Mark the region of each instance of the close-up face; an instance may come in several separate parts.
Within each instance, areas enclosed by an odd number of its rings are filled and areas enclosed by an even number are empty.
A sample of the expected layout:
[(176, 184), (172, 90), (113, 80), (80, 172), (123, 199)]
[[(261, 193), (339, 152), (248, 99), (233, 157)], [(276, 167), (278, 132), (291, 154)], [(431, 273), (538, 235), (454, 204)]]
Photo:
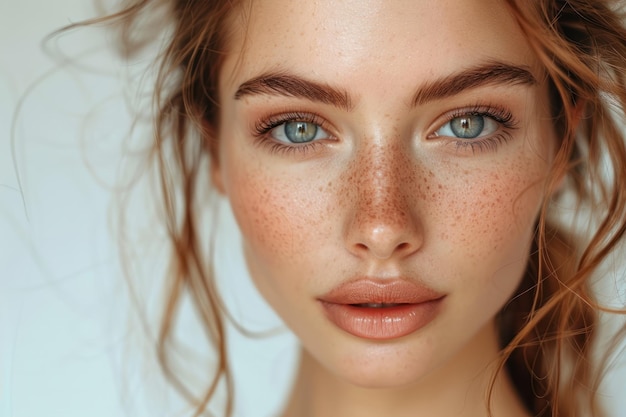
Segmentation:
[(306, 1), (268, 0), (254, 2), (234, 23), (228, 54), (219, 78), (220, 115), (214, 183), (230, 202), (243, 236), (245, 256), (252, 279), (265, 298), (299, 338), (305, 350), (337, 376), (365, 387), (407, 385), (491, 346), (495, 338), (494, 317), (514, 293), (522, 278), (556, 143), (550, 118), (545, 75), (504, 2), (493, 0), (440, 1), (436, 3), (410, 0)]

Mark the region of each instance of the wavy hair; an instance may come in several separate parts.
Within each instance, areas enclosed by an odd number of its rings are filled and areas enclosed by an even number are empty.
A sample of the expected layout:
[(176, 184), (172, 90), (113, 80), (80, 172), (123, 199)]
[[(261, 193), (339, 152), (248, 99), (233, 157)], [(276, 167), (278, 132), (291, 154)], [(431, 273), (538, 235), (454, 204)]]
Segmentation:
[[(549, 82), (552, 116), (559, 141), (544, 204), (539, 215), (528, 267), (519, 290), (498, 316), (502, 348), (499, 372), (508, 371), (529, 412), (534, 416), (571, 417), (603, 414), (596, 395), (606, 360), (594, 361), (594, 337), (597, 332), (599, 315), (602, 311), (624, 314), (625, 310), (605, 308), (597, 303), (590, 288), (592, 278), (611, 253), (617, 250), (626, 232), (626, 146), (623, 129), (626, 105), (626, 30), (619, 0), (505, 0), (543, 67)], [(196, 417), (204, 414), (222, 380), (228, 388), (225, 414), (232, 414), (232, 394), (224, 334), (225, 319), (213, 280), (211, 261), (202, 249), (198, 220), (202, 206), (198, 186), (209, 172), (201, 168), (214, 159), (220, 106), (217, 95), (218, 74), (227, 49), (232, 11), (243, 6), (234, 0), (124, 0), (120, 11), (82, 24), (112, 24), (118, 32), (120, 52), (128, 58), (142, 50), (154, 35), (154, 26), (148, 25), (150, 15), (166, 16), (167, 24), (160, 22), (157, 30), (169, 29), (167, 40), (158, 58), (158, 75), (154, 91), (155, 116), (154, 143), (149, 156), (158, 169), (164, 215), (172, 250), (167, 296), (156, 349), (165, 374), (194, 405)], [(170, 364), (170, 347), (176, 313), (184, 293), (190, 295), (210, 338), (218, 362), (211, 383), (200, 397), (195, 397)], [(574, 202), (579, 212), (592, 212), (597, 222), (592, 231), (581, 235), (555, 217), (555, 194)], [(489, 402), (496, 378), (494, 374), (488, 394)], [(615, 342), (625, 335), (624, 327), (616, 335)]]

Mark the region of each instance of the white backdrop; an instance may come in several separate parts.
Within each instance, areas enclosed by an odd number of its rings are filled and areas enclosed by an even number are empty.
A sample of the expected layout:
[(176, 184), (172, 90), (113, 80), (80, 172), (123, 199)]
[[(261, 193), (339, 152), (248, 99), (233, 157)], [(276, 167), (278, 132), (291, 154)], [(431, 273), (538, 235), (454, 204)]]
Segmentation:
[[(42, 51), (40, 41), (54, 29), (93, 14), (89, 1), (79, 0), (0, 0), (0, 417), (58, 417), (165, 416), (180, 415), (180, 402), (160, 385), (150, 353), (151, 344), (145, 340), (133, 313), (118, 256), (113, 186), (119, 178), (118, 164), (131, 119), (125, 106), (123, 84), (119, 81), (123, 66), (102, 49), (103, 33), (89, 29), (64, 36), (50, 44), (53, 50), (74, 53), (92, 50), (81, 57), (82, 70), (69, 65), (53, 71), (54, 64)], [(270, 416), (279, 406), (282, 392), (286, 389), (295, 357), (295, 341), (286, 330), (268, 339), (250, 340), (232, 333), (238, 397), (237, 415), (253, 417)], [(218, 256), (221, 269), (231, 285), (224, 293), (236, 317), (260, 330), (281, 326), (253, 289), (244, 271), (232, 220), (226, 209)], [(154, 213), (147, 200), (131, 203), (138, 225), (130, 244), (143, 275), (156, 280), (161, 270), (163, 241), (143, 234), (151, 228), (150, 215)], [(626, 416), (626, 367), (623, 359), (606, 381), (606, 397), (616, 417)], [(157, 304), (157, 287), (144, 280), (138, 295), (149, 305)], [(192, 344), (198, 330), (187, 324), (182, 328)], [(20, 105), (20, 111), (14, 120), (14, 110)]]

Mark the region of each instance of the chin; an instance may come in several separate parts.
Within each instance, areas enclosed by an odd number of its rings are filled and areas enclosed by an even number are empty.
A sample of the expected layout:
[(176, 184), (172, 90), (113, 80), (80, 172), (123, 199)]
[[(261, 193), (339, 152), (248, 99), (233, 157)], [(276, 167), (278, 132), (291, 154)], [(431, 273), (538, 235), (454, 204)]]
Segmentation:
[(334, 372), (339, 378), (352, 385), (364, 388), (376, 389), (399, 388), (417, 383), (434, 370), (435, 360), (431, 353), (423, 349), (412, 349), (399, 343), (386, 343), (370, 345), (365, 347), (352, 349), (340, 360), (340, 365), (333, 368)]
[(410, 369), (405, 366), (391, 366), (384, 368), (351, 370), (342, 375), (345, 382), (358, 387), (368, 389), (397, 389), (412, 386), (419, 383), (429, 372), (422, 369)]

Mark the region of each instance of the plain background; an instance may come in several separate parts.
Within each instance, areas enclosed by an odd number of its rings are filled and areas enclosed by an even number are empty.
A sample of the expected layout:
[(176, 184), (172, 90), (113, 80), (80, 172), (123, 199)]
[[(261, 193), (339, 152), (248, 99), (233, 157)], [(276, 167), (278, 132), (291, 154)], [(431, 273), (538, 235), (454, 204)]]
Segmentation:
[[(115, 184), (121, 177), (118, 161), (129, 146), (124, 140), (132, 122), (126, 105), (129, 95), (120, 79), (133, 70), (118, 61), (102, 47), (107, 38), (102, 31), (87, 29), (59, 37), (48, 45), (60, 62), (59, 51), (81, 55), (80, 67), (67, 62), (56, 69), (53, 61), (42, 52), (41, 40), (54, 29), (93, 15), (90, 1), (0, 0), (0, 417), (89, 417), (186, 415), (179, 399), (160, 381), (150, 345), (135, 314), (118, 255), (119, 234), (116, 229)], [(218, 251), (222, 275), (228, 277), (225, 296), (235, 318), (256, 330), (279, 329), (278, 336), (248, 339), (231, 330), (238, 394), (237, 415), (255, 417), (273, 415), (286, 389), (296, 357), (294, 340), (252, 288), (238, 252), (238, 237), (227, 209), (223, 210)], [(163, 236), (151, 230), (154, 211), (147, 199), (130, 201), (136, 230), (127, 231), (132, 237), (127, 244), (138, 266), (130, 274), (145, 277), (138, 285), (138, 296), (149, 311), (158, 303), (158, 278), (163, 266)], [(606, 398), (616, 416), (626, 416), (626, 360), (622, 359), (605, 381)], [(191, 345), (203, 343), (198, 329), (187, 323), (181, 329)], [(131, 63), (142, 69), (146, 62)], [(135, 104), (142, 98), (130, 97)]]

